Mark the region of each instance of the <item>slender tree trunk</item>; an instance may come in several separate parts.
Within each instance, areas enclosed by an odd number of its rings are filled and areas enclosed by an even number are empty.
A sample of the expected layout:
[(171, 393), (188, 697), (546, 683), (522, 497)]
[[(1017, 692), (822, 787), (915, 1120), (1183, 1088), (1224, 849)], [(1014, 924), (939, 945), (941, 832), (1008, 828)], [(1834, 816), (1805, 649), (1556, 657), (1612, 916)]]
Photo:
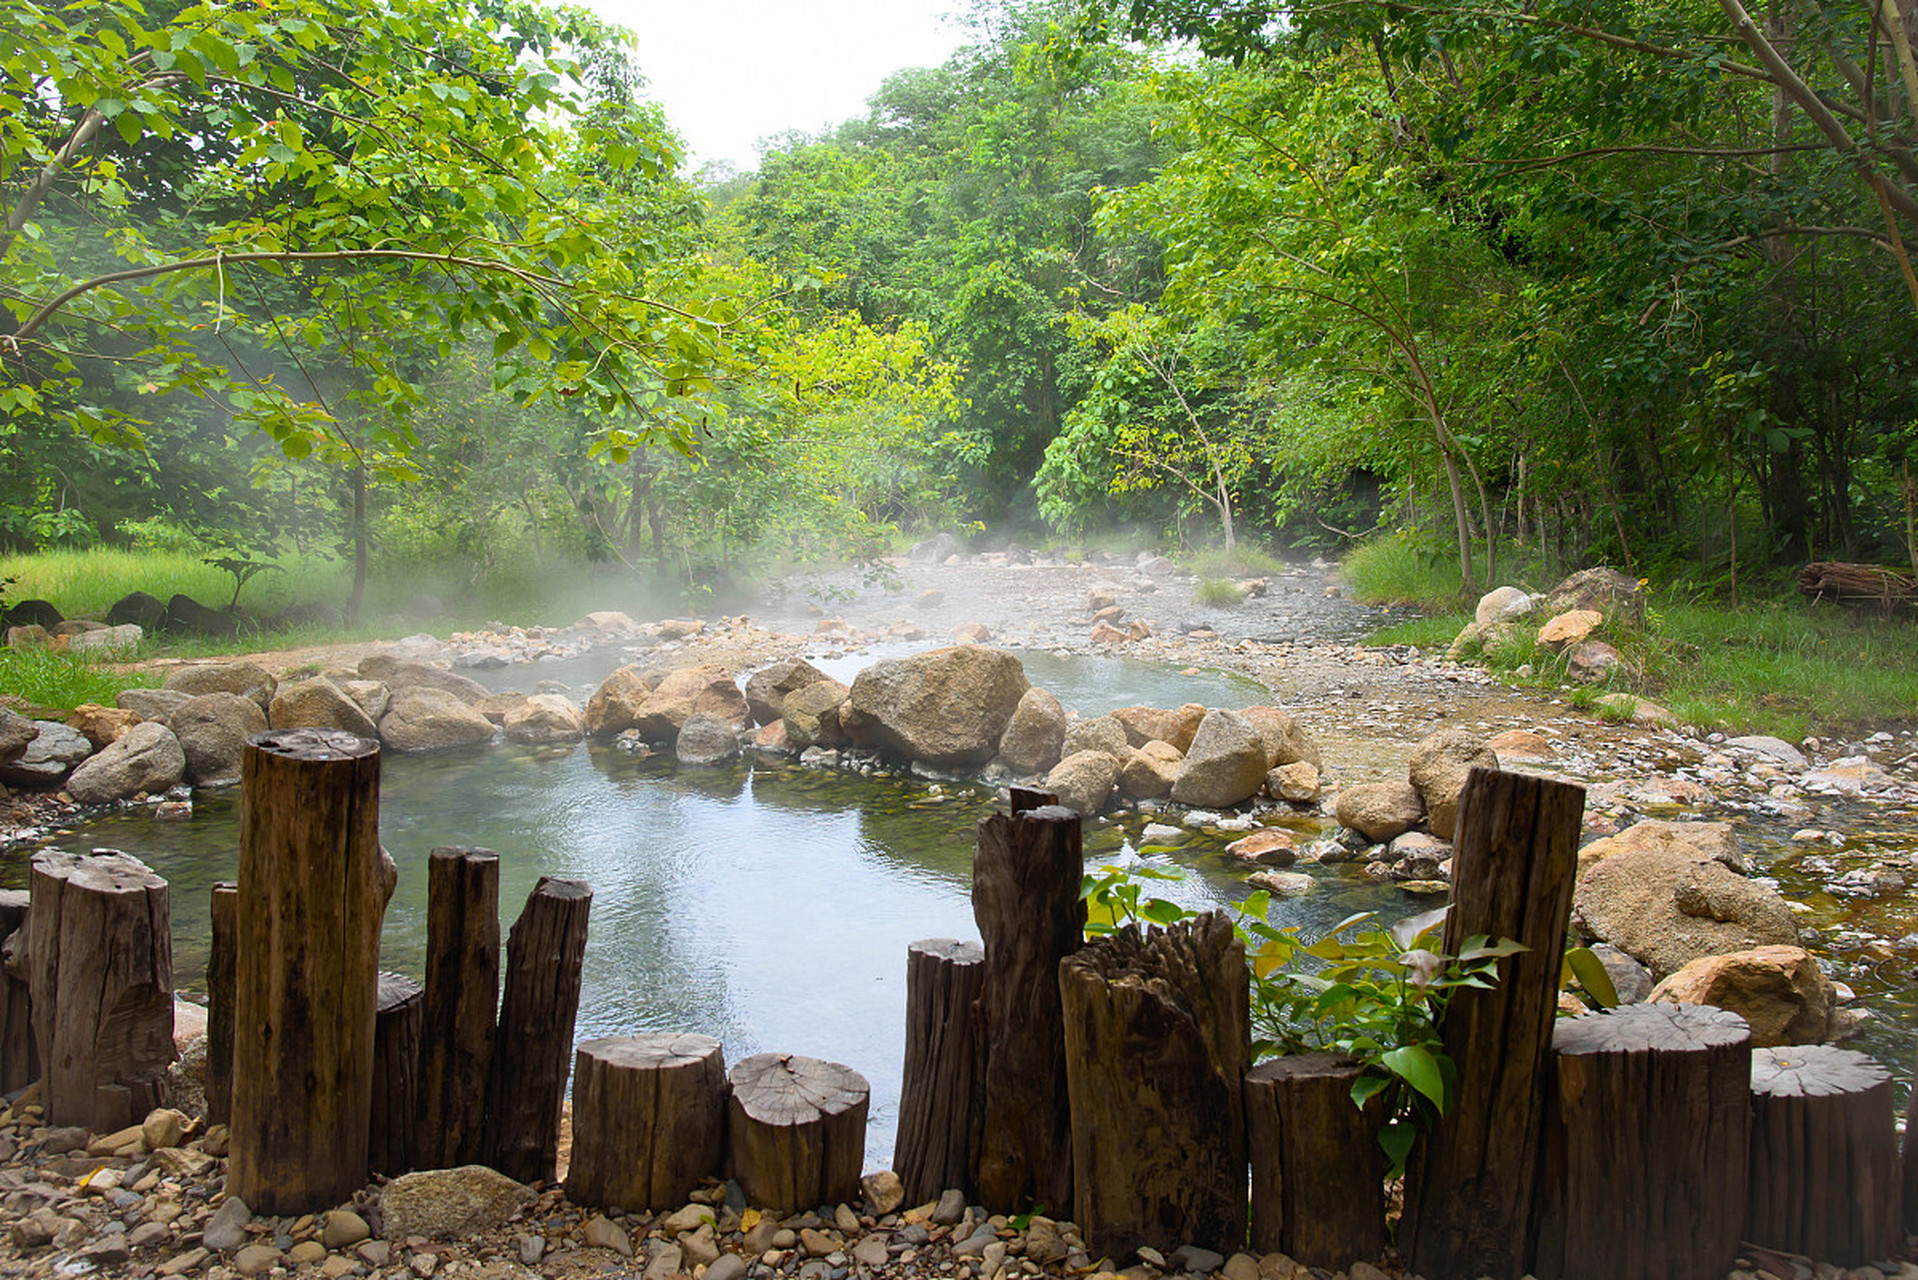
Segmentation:
[(368, 542), (366, 514), (367, 480), (365, 464), (361, 461), (355, 464), (351, 478), (352, 496), (351, 536), (353, 545), (354, 565), (353, 584), (344, 612), (349, 623), (358, 622), (367, 580)]

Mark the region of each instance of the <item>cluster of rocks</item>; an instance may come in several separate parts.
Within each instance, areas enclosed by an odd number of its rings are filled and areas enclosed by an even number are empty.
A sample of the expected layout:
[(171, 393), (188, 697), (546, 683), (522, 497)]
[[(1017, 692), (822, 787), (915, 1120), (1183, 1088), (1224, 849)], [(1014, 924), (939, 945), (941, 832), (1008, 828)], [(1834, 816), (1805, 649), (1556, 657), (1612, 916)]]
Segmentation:
[(314, 625), (340, 626), (344, 619), (339, 610), (322, 602), (302, 603), (269, 616), (257, 615), (236, 605), (215, 608), (178, 593), (165, 602), (145, 592), (133, 592), (116, 602), (101, 619), (66, 618), (52, 602), (30, 598), (0, 612), (10, 648), (38, 647), (116, 653), (134, 649), (147, 634), (228, 639), (244, 635)]
[(1473, 619), (1452, 642), (1447, 656), (1456, 660), (1517, 642), (1547, 655), (1563, 655), (1568, 673), (1576, 680), (1591, 683), (1606, 681), (1625, 662), (1617, 647), (1593, 635), (1610, 619), (1641, 626), (1645, 618), (1645, 595), (1641, 583), (1613, 569), (1601, 567), (1572, 574), (1543, 596), (1533, 596), (1514, 586), (1500, 586), (1479, 599)]

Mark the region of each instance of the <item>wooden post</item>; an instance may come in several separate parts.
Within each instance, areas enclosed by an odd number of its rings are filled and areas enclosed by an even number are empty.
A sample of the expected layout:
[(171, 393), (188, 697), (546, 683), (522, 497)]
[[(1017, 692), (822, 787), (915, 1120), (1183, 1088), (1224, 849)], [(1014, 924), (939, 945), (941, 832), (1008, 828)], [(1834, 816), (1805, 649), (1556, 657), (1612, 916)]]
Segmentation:
[(211, 939), (206, 979), (208, 993), (206, 1095), (208, 1124), (224, 1124), (230, 1121), (234, 1034), (234, 1011), (238, 916), (238, 888), (234, 882), (217, 882), (211, 889)]
[(244, 748), (242, 762), (231, 1129), (227, 1187), (258, 1214), (299, 1214), (339, 1205), (366, 1182), (379, 940), (389, 882), (378, 842), (380, 744), (339, 730), (295, 729), (256, 734)]
[(732, 1092), (728, 1109), (728, 1165), (749, 1203), (785, 1214), (804, 1207), (856, 1201), (859, 1191), (870, 1091), (865, 1077), (848, 1067), (803, 1056), (766, 1053), (742, 1059), (729, 1073)]
[(31, 863), (30, 993), (49, 1123), (110, 1132), (138, 1122), (168, 1099), (164, 1071), (174, 1059), (172, 947), (167, 883), (136, 858), (109, 850), (83, 855), (45, 849)]
[(39, 1064), (31, 1018), (29, 935), (27, 925), (30, 897), (28, 890), (0, 890), (0, 1094), (26, 1087), (39, 1077)]
[(592, 891), (584, 882), (543, 876), (534, 888), (509, 937), (503, 1000), (488, 1081), (485, 1138), (486, 1164), (523, 1183), (550, 1181), (556, 1176), (558, 1132), (573, 1047)]
[(602, 1038), (580, 1044), (575, 1057), (573, 1143), (565, 1190), (571, 1202), (601, 1209), (619, 1207), (629, 1212), (678, 1209), (701, 1180), (718, 1176), (725, 1160), (729, 1087), (719, 1040), (691, 1033)]
[(1061, 962), (1058, 980), (1063, 1002), (1066, 1070), (1070, 1098), (1075, 1219), (1093, 1256), (1127, 1259), (1143, 1244), (1165, 1252), (1187, 1242), (1227, 1253), (1239, 1251), (1245, 1239), (1247, 1157), (1241, 1085), (1250, 1064), (1248, 978), (1244, 949), (1225, 914), (1213, 912), (1142, 935), (1133, 924), (1093, 942)]
[(1058, 982), (1058, 963), (1082, 944), (1086, 910), (1079, 896), (1084, 871), (1079, 814), (1049, 804), (1009, 816), (996, 814), (979, 822), (973, 875), (973, 908), (985, 951), (981, 1020), (985, 1049), (982, 1128), (973, 1183), (987, 1208), (1011, 1211), (1036, 1203), (1050, 1207), (1072, 1204), (1071, 1125), (1064, 1057), (1064, 1034)]
[(428, 911), (424, 1003), (418, 1082), (418, 1107), (413, 1153), (417, 1168), (454, 1168), (482, 1161), (486, 1098), (499, 996), (500, 942), (498, 856), (489, 849), (442, 847), (431, 850), (428, 866)]
[(1735, 1013), (1706, 1006), (1647, 1002), (1557, 1022), (1554, 1038), (1555, 1114), (1548, 1149), (1536, 1271), (1545, 1280), (1612, 1280), (1625, 1276), (1654, 1280), (1719, 1280), (1732, 1270), (1744, 1223), (1752, 1067), (1749, 1026)]
[(1428, 1277), (1481, 1276), (1514, 1280), (1531, 1267), (1534, 1206), (1550, 1104), (1550, 1048), (1585, 795), (1584, 788), (1543, 778), (1474, 768), (1461, 796), (1455, 842), (1453, 899), (1445, 931), (1444, 949), (1455, 955), (1469, 935), (1517, 940), (1528, 949), (1503, 961), (1493, 990), (1461, 989), (1453, 995), (1442, 1029), (1446, 1052), (1457, 1068), (1451, 1111), (1415, 1146), (1408, 1164), (1400, 1242), (1409, 1269)]
[(378, 975), (373, 1083), (369, 1118), (368, 1163), (370, 1173), (392, 1177), (416, 1168), (412, 1150), (420, 1037), (423, 1011), (423, 989), (418, 982), (398, 974), (382, 972)]
[(1890, 1072), (1864, 1054), (1816, 1044), (1753, 1050), (1749, 1203), (1744, 1239), (1755, 1245), (1800, 1254), (1844, 1268), (1898, 1256), (1903, 1242), (1900, 1214), (1901, 1195)]
[(1351, 1090), (1363, 1071), (1360, 1065), (1335, 1053), (1312, 1053), (1274, 1057), (1246, 1073), (1243, 1092), (1251, 1166), (1251, 1247), (1254, 1254), (1283, 1253), (1305, 1266), (1341, 1272), (1357, 1261), (1377, 1261), (1385, 1243), (1384, 1155), (1377, 1138), (1386, 1118), (1382, 1095), (1374, 1095), (1363, 1110), (1353, 1104)]
[(984, 976), (984, 949), (979, 943), (940, 938), (917, 941), (908, 948), (905, 1054), (893, 1168), (902, 1181), (908, 1203), (918, 1204), (937, 1197), (945, 1188), (957, 1188), (972, 1196), (972, 1167), (980, 1123), (983, 1049), (974, 1027), (974, 1006), (981, 993)]

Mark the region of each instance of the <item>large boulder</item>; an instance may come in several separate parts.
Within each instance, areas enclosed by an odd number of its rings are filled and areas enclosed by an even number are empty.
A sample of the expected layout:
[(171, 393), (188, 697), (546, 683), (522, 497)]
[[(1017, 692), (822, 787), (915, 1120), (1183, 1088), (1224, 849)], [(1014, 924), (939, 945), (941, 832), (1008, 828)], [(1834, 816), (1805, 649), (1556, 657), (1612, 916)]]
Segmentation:
[(1447, 728), (1428, 736), (1414, 750), (1408, 768), (1409, 780), (1419, 793), (1433, 833), (1448, 841), (1454, 836), (1459, 798), (1472, 767), (1498, 769), (1498, 757), (1478, 735), (1459, 728)]
[(183, 690), (160, 688), (131, 687), (120, 691), (115, 698), (115, 706), (133, 712), (145, 721), (164, 722), (171, 713), (195, 695)]
[(1523, 590), (1512, 586), (1501, 586), (1483, 595), (1476, 605), (1474, 616), (1475, 624), (1481, 627), (1486, 627), (1520, 618), (1536, 606), (1533, 598)]
[(1235, 805), (1249, 799), (1261, 791), (1269, 765), (1268, 748), (1258, 729), (1241, 714), (1215, 709), (1205, 715), (1185, 755), (1170, 797), (1177, 804), (1204, 807)]
[(506, 711), (501, 720), (504, 736), (510, 741), (533, 744), (555, 744), (577, 742), (585, 736), (585, 723), (581, 710), (567, 697), (557, 694), (536, 694), (527, 697)]
[(999, 742), (999, 760), (1013, 773), (1020, 776), (1042, 774), (1062, 759), (1067, 722), (1065, 710), (1057, 697), (1047, 690), (1035, 687), (1029, 689), (1022, 695)]
[(1130, 800), (1155, 799), (1169, 796), (1178, 779), (1184, 756), (1171, 742), (1149, 741), (1130, 753), (1121, 768), (1117, 784), (1119, 791)]
[(1708, 857), (1741, 874), (1749, 871), (1749, 865), (1735, 830), (1729, 822), (1686, 822), (1657, 819), (1644, 819), (1617, 834), (1591, 842), (1578, 851), (1578, 872), (1581, 876), (1593, 865), (1611, 856), (1632, 851), (1657, 850)]
[(390, 654), (372, 654), (362, 659), (355, 670), (361, 678), (381, 681), (395, 691), (408, 688), (434, 689), (449, 693), (470, 706), (475, 705), (489, 696), (490, 690), (470, 677), (422, 663), (405, 660)]
[(728, 763), (737, 758), (740, 752), (738, 729), (726, 720), (703, 713), (696, 713), (687, 719), (680, 729), (675, 740), (675, 756), (681, 764), (708, 766)]
[(641, 710), (659, 682), (658, 674), (643, 671), (638, 665), (628, 664), (613, 671), (589, 699), (585, 714), (586, 731), (595, 738), (611, 737), (632, 728), (637, 724)]
[(187, 759), (179, 741), (168, 727), (150, 722), (136, 725), (124, 736), (81, 764), (67, 781), (66, 790), (80, 803), (103, 804), (145, 793), (152, 794), (167, 790), (184, 779)]
[(202, 604), (183, 594), (176, 594), (169, 599), (160, 629), (175, 635), (228, 639), (238, 636), (246, 624), (242, 615), (235, 610), (217, 609)]
[(1102, 751), (1121, 761), (1128, 757), (1131, 748), (1128, 731), (1116, 716), (1108, 715), (1067, 721), (1062, 748), (1062, 756), (1069, 756), (1085, 750)]
[(875, 663), (857, 674), (849, 699), (855, 730), (881, 748), (936, 766), (981, 765), (995, 757), (1003, 733), (1030, 684), (1016, 655), (978, 645), (959, 645)]
[(39, 720), (31, 722), (38, 731), (19, 756), (11, 762), (0, 766), (0, 783), (13, 786), (36, 787), (55, 787), (94, 752), (93, 745), (83, 733), (59, 721)]
[(1625, 618), (1637, 623), (1644, 622), (1645, 594), (1637, 579), (1611, 568), (1599, 567), (1571, 574), (1547, 594), (1547, 606), (1554, 611), (1593, 610), (1608, 618)]
[(217, 692), (196, 696), (172, 713), (167, 722), (185, 754), (186, 780), (196, 785), (226, 784), (239, 781), (244, 746), (249, 738), (268, 729), (268, 716), (254, 699), (237, 693)]
[(1836, 990), (1809, 952), (1797, 946), (1766, 946), (1693, 960), (1660, 982), (1649, 995), (1651, 1001), (1709, 1005), (1739, 1013), (1750, 1024), (1753, 1047), (1822, 1043), (1831, 1036)]
[(1798, 931), (1787, 902), (1775, 891), (1743, 877), (1720, 862), (1690, 849), (1643, 848), (1616, 853), (1588, 866), (1575, 890), (1571, 923), (1585, 939), (1608, 942), (1645, 964), (1661, 980), (1697, 958), (1766, 946), (1796, 946)]
[(357, 678), (329, 677), (334, 679), (341, 691), (350, 699), (376, 724), (385, 714), (390, 705), (392, 691), (384, 682)]
[(829, 678), (815, 666), (802, 658), (777, 662), (753, 672), (745, 679), (744, 694), (755, 724), (765, 725), (781, 719), (784, 714), (784, 701), (789, 694), (807, 686)]
[(648, 741), (669, 742), (675, 740), (681, 728), (695, 715), (706, 715), (722, 721), (737, 730), (744, 730), (752, 724), (752, 713), (730, 670), (716, 663), (675, 669), (664, 676), (641, 707), (632, 727)]
[(459, 1239), (491, 1231), (506, 1223), (516, 1212), (533, 1206), (537, 1198), (533, 1190), (485, 1166), (471, 1165), (449, 1169), (409, 1172), (391, 1180), (379, 1192), (384, 1237), (397, 1242), (416, 1237), (427, 1239)]
[(143, 639), (144, 631), (139, 625), (129, 623), (94, 628), (71, 635), (68, 645), (69, 652), (79, 654), (121, 655), (136, 649)]
[(495, 730), (494, 725), (464, 700), (445, 690), (427, 687), (402, 687), (393, 692), (388, 710), (378, 723), (382, 743), (397, 750), (420, 751), (467, 745), (492, 740)]
[(35, 626), (43, 628), (49, 632), (63, 621), (64, 617), (56, 606), (44, 599), (29, 598), (0, 611), (0, 617), (7, 625), (20, 627)]
[(1247, 707), (1240, 712), (1258, 731), (1266, 747), (1268, 770), (1304, 761), (1322, 769), (1323, 759), (1317, 743), (1289, 712), (1274, 706)]
[(952, 533), (943, 531), (913, 546), (908, 553), (910, 562), (917, 564), (942, 565), (949, 557), (962, 553), (962, 545)]
[(1119, 772), (1118, 761), (1103, 751), (1090, 750), (1068, 755), (1049, 771), (1043, 787), (1057, 796), (1059, 804), (1087, 816), (1095, 815), (1101, 811), (1112, 792)]
[(1423, 801), (1418, 790), (1408, 782), (1387, 781), (1352, 786), (1339, 792), (1334, 808), (1337, 822), (1374, 842), (1388, 841), (1417, 825), (1425, 817)]
[(68, 717), (67, 724), (86, 738), (96, 752), (121, 738), (133, 726), (142, 722), (142, 717), (131, 711), (86, 703), (75, 707)]
[(366, 738), (378, 738), (377, 724), (364, 708), (329, 678), (321, 676), (283, 685), (270, 702), (267, 714), (272, 729), (315, 728), (347, 731)]
[(823, 677), (785, 695), (781, 720), (788, 745), (795, 750), (803, 750), (811, 746), (836, 747), (846, 745), (848, 739), (841, 722), (842, 710), (850, 695), (849, 687), (831, 677)]
[(1171, 710), (1140, 706), (1120, 708), (1109, 714), (1124, 728), (1128, 745), (1135, 749), (1153, 741), (1168, 743), (1182, 754), (1188, 750), (1207, 709), (1201, 704), (1189, 703)]
[(10, 763), (20, 759), (39, 732), (36, 722), (5, 707), (0, 707), (0, 764)]
[[(196, 696), (222, 692), (236, 694), (252, 699), (264, 713), (278, 689), (278, 681), (270, 672), (256, 664), (244, 662), (209, 662), (182, 666), (170, 672), (163, 683), (166, 690)], [(144, 716), (145, 711), (138, 707), (132, 707)]]
[(104, 620), (110, 626), (129, 624), (137, 625), (147, 632), (157, 631), (163, 626), (166, 614), (166, 605), (156, 597), (142, 591), (135, 591), (123, 597), (108, 610)]
[(1537, 631), (1536, 638), (1538, 646), (1555, 653), (1584, 643), (1603, 622), (1603, 615), (1596, 610), (1580, 609), (1560, 613), (1547, 620)]

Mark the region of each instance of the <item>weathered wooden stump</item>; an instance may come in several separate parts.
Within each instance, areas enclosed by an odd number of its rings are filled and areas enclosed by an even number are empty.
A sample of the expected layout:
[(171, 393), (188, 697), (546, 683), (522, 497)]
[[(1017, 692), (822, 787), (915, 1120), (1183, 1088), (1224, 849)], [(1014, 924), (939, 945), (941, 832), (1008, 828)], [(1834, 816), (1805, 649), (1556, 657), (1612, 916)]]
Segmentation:
[(1554, 1038), (1556, 1116), (1550, 1132), (1536, 1271), (1545, 1280), (1615, 1280), (1626, 1275), (1651, 1280), (1718, 1280), (1733, 1268), (1745, 1217), (1751, 1064), (1750, 1029), (1739, 1015), (1704, 1005), (1636, 1004), (1557, 1022)]
[(428, 910), (424, 1004), (418, 1079), (418, 1107), (413, 1144), (414, 1162), (421, 1169), (456, 1167), (481, 1161), (484, 1153), (485, 1109), (499, 995), (500, 945), (498, 856), (488, 849), (441, 847), (431, 850), (428, 866)]
[(1234, 1253), (1245, 1239), (1247, 1157), (1241, 1085), (1250, 1063), (1248, 981), (1244, 950), (1224, 913), (1213, 912), (1144, 935), (1131, 924), (1084, 947), (1061, 962), (1058, 981), (1063, 1002), (1066, 1067), (1071, 1113), (1075, 1218), (1093, 1255), (1127, 1258), (1142, 1244), (1166, 1251), (1186, 1242)]
[(555, 1177), (559, 1125), (572, 1055), (592, 892), (584, 882), (543, 876), (532, 891), (509, 936), (503, 999), (488, 1080), (485, 1139), (486, 1163), (520, 1182), (550, 1181)]
[(984, 1205), (1009, 1212), (1033, 1203), (1059, 1207), (1072, 1203), (1071, 1121), (1064, 1060), (1064, 1036), (1057, 974), (1059, 962), (1082, 945), (1086, 910), (1079, 896), (1083, 875), (1079, 814), (1054, 804), (1006, 815), (994, 814), (979, 823), (973, 875), (973, 908), (985, 951), (980, 1033), (985, 1041), (982, 1123), (973, 1182)]
[(31, 1084), (40, 1074), (31, 1016), (29, 937), (27, 929), (30, 895), (27, 890), (0, 890), (0, 1093), (8, 1093)]
[(206, 978), (208, 996), (206, 1092), (208, 1124), (225, 1124), (230, 1120), (234, 1042), (235, 988), (238, 918), (238, 888), (234, 882), (217, 882), (211, 890), (211, 936)]
[(1453, 899), (1444, 936), (1445, 951), (1456, 955), (1468, 937), (1481, 935), (1518, 941), (1528, 949), (1501, 962), (1498, 981), (1492, 990), (1462, 989), (1454, 994), (1442, 1027), (1446, 1052), (1457, 1068), (1457, 1089), (1450, 1112), (1415, 1146), (1408, 1164), (1399, 1242), (1409, 1269), (1430, 1277), (1491, 1276), (1495, 1280), (1514, 1280), (1530, 1268), (1543, 1139), (1550, 1113), (1550, 1051), (1585, 793), (1581, 787), (1542, 778), (1474, 768), (1461, 796), (1455, 841)]
[(420, 983), (402, 975), (382, 971), (378, 976), (372, 1093), (369, 1121), (368, 1160), (370, 1173), (393, 1177), (416, 1168), (413, 1151), (420, 1037), (424, 1010), (423, 989)]
[(1274, 1057), (1245, 1074), (1243, 1093), (1251, 1168), (1251, 1247), (1255, 1253), (1281, 1252), (1305, 1266), (1342, 1271), (1358, 1260), (1377, 1260), (1385, 1245), (1384, 1155), (1377, 1138), (1386, 1118), (1383, 1095), (1374, 1095), (1363, 1110), (1354, 1104), (1351, 1090), (1362, 1074), (1361, 1065), (1334, 1053), (1312, 1053)]
[(719, 1175), (725, 1159), (728, 1083), (719, 1040), (688, 1032), (593, 1039), (578, 1046), (574, 1069), (573, 1145), (566, 1183), (567, 1197), (577, 1204), (648, 1211), (680, 1207), (700, 1180)]
[(258, 1213), (298, 1214), (338, 1205), (365, 1183), (374, 1051), (379, 937), (391, 880), (378, 840), (379, 744), (340, 730), (298, 729), (257, 734), (244, 748), (242, 766), (231, 1129), (227, 1187)]
[(937, 1196), (948, 1187), (972, 1194), (972, 1164), (980, 1127), (983, 1047), (975, 1031), (975, 1002), (980, 998), (984, 976), (984, 948), (978, 943), (941, 938), (917, 941), (908, 948), (905, 1056), (893, 1168), (904, 1185), (908, 1202), (917, 1204)]
[(136, 858), (107, 850), (84, 856), (50, 849), (36, 854), (31, 864), (30, 994), (49, 1122), (108, 1132), (141, 1121), (151, 1109), (168, 1102), (164, 1071), (176, 1056), (173, 1041), (173, 968), (167, 883)]
[(1851, 1268), (1895, 1256), (1902, 1245), (1899, 1174), (1890, 1072), (1865, 1055), (1828, 1046), (1788, 1046), (1753, 1050), (1751, 1081), (1752, 1114), (1749, 1197), (1744, 1239), (1752, 1243)]
[(728, 1111), (728, 1165), (749, 1203), (786, 1213), (808, 1206), (855, 1201), (859, 1192), (870, 1091), (867, 1079), (849, 1067), (803, 1056), (764, 1053), (736, 1062), (729, 1075), (732, 1090)]

